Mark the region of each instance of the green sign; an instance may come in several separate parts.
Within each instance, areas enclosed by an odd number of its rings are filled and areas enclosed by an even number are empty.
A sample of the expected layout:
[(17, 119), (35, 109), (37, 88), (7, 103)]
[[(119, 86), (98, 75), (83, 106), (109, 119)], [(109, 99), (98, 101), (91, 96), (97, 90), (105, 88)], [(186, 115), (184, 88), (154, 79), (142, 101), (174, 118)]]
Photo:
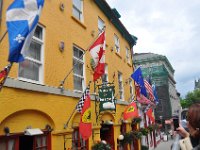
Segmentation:
[(116, 104), (114, 96), (115, 92), (114, 90), (114, 86), (101, 86), (103, 87), (99, 88), (99, 99), (100, 103), (99, 106), (99, 110), (100, 112), (108, 110), (115, 111), (116, 109)]

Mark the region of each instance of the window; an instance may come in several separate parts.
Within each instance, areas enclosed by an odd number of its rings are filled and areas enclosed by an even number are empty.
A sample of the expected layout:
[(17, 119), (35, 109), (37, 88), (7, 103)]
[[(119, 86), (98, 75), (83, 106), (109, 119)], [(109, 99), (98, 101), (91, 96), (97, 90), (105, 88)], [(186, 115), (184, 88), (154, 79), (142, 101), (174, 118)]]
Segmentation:
[(98, 17), (98, 33), (101, 33), (104, 28), (105, 24), (103, 20), (102, 19)]
[(105, 73), (102, 77), (102, 81), (103, 83), (107, 83), (108, 81), (108, 66), (109, 65), (105, 64)]
[(83, 55), (83, 51), (78, 48), (79, 47), (74, 46), (73, 49), (73, 62), (74, 70), (73, 68), (74, 76), (74, 89), (79, 91), (83, 91), (84, 81), (84, 64)]
[(83, 0), (73, 0), (73, 16), (78, 19), (78, 20), (83, 21)]
[(114, 35), (114, 39), (116, 52), (119, 53), (120, 53), (120, 44), (118, 36), (115, 34)]
[(36, 136), (35, 139), (35, 149), (33, 150), (47, 150), (48, 149), (47, 140), (47, 136), (43, 135), (41, 136)]
[(130, 51), (126, 46), (126, 59), (129, 64), (130, 62)]
[(0, 24), (1, 26), (2, 13), (3, 1), (4, 0), (0, 0)]
[(44, 133), (46, 134), (31, 136), (27, 136), (23, 134), (18, 134), (10, 136), (1, 136), (0, 139), (0, 150), (22, 150), (20, 149), (27, 150), (50, 150), (51, 148), (51, 134), (49, 133)]
[(132, 101), (134, 97), (133, 90), (133, 88), (132, 81), (128, 82), (130, 83), (130, 101)]
[(122, 73), (120, 72), (118, 72), (118, 80), (119, 88), (119, 92), (120, 100), (123, 100), (124, 98), (124, 91), (123, 86)]
[(30, 45), (29, 50), (26, 51), (26, 57), (24, 62), (19, 63), (19, 70), (18, 77), (23, 80), (26, 80), (32, 82), (37, 82), (42, 83), (43, 81), (43, 56), (44, 38), (44, 30), (41, 26), (37, 26), (33, 37)]
[(72, 144), (73, 150), (84, 150), (88, 149), (88, 145), (87, 147), (88, 143), (88, 140), (83, 140), (80, 134), (79, 133), (79, 128), (75, 128), (72, 135), (73, 140), (72, 138)]

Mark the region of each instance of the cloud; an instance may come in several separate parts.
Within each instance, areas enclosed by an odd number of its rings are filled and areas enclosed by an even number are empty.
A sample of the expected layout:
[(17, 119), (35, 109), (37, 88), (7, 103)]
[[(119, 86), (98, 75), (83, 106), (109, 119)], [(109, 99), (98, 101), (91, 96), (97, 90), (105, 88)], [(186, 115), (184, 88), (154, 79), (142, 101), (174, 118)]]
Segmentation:
[(175, 79), (177, 83), (176, 86), (181, 95), (184, 96), (190, 91), (194, 90), (194, 80), (200, 76), (200, 66), (199, 62), (200, 58), (200, 18), (200, 0), (175, 0), (150, 0), (152, 1), (146, 0), (122, 0), (107, 0), (111, 7), (112, 8), (116, 8), (122, 16), (120, 19), (130, 33), (135, 35), (138, 39), (137, 44), (134, 48), (134, 51), (138, 53), (145, 52), (150, 52), (165, 55), (169, 60), (171, 64), (175, 70)]

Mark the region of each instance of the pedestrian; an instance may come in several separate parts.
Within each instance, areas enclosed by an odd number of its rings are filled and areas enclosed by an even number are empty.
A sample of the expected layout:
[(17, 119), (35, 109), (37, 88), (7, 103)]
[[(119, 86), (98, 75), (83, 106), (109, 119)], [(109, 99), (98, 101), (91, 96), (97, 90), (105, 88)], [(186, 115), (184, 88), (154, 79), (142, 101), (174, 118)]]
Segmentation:
[(187, 115), (187, 125), (189, 132), (188, 132), (181, 126), (177, 128), (178, 133), (184, 138), (179, 141), (179, 142), (181, 149), (182, 150), (200, 150), (200, 103), (194, 103), (196, 104), (192, 104), (189, 109)]

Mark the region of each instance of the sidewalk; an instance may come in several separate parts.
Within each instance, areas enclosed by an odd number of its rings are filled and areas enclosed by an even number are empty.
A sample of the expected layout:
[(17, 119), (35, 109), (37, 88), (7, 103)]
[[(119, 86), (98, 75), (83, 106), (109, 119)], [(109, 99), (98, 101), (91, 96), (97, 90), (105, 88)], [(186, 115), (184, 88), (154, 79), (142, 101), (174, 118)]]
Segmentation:
[(154, 150), (171, 150), (171, 145), (173, 144), (174, 140), (170, 138), (169, 137), (168, 141), (164, 142), (166, 141), (161, 141)]

